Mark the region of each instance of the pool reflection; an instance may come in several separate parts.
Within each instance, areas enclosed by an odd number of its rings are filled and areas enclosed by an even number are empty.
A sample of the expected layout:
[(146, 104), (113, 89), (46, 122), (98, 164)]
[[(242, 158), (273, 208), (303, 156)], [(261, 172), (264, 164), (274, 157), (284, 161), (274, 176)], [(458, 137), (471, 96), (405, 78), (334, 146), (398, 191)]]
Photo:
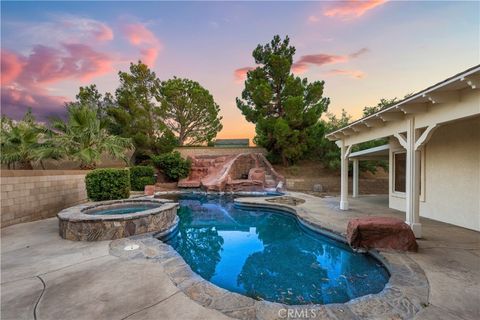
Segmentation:
[(356, 297), (381, 291), (388, 280), (388, 272), (374, 259), (368, 255), (354, 253), (347, 246), (322, 236), (305, 231), (294, 217), (276, 212), (249, 210), (242, 210), (234, 206), (232, 197), (223, 196), (184, 195), (179, 199), (181, 207), (179, 211), (180, 220), (178, 233), (167, 242), (176, 249), (195, 272), (220, 287), (255, 298), (290, 304), (323, 303), (336, 303), (345, 302)]

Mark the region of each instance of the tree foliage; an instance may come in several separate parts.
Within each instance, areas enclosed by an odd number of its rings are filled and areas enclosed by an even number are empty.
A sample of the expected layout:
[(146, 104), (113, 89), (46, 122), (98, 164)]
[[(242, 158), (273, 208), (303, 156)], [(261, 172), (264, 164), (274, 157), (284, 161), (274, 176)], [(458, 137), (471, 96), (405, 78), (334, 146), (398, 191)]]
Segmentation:
[(0, 143), (1, 147), (0, 159), (2, 164), (6, 164), (9, 168), (20, 169), (33, 169), (34, 164), (39, 163), (43, 166), (43, 160), (52, 159), (60, 159), (63, 155), (60, 150), (55, 147), (51, 142), (51, 138), (54, 133), (49, 130), (43, 125), (36, 123), (35, 119), (30, 108), (26, 113), (21, 121), (15, 122), (6, 116), (2, 116), (1, 121)]
[(157, 101), (159, 97), (160, 82), (155, 73), (150, 70), (145, 64), (139, 62), (136, 64), (130, 63), (130, 73), (126, 72), (119, 72), (120, 85), (115, 92), (115, 105), (108, 108), (108, 113), (112, 118), (114, 123), (111, 129), (113, 133), (126, 137), (131, 138), (135, 147), (134, 160), (138, 162), (149, 157), (153, 154), (160, 153), (164, 147), (164, 142), (162, 139), (166, 128), (163, 122)]
[(174, 152), (153, 156), (152, 160), (155, 166), (163, 172), (167, 177), (169, 179), (173, 181), (178, 181), (179, 179), (187, 177), (189, 175), (191, 167), (191, 163), (189, 159), (182, 158), (179, 152), (175, 151)]
[(161, 82), (160, 93), (160, 101), (161, 113), (167, 127), (170, 131), (176, 134), (180, 146), (207, 143), (213, 139), (222, 128), (221, 122), (222, 118), (219, 115), (220, 107), (215, 102), (209, 91), (204, 88), (197, 82), (188, 79), (174, 78)]
[(329, 99), (323, 97), (324, 81), (316, 81), (311, 83), (305, 78), (296, 77), (290, 72), (295, 52), (295, 48), (289, 44), (288, 35), (283, 41), (277, 34), (271, 42), (265, 45), (258, 45), (253, 52), (253, 56), (257, 65), (255, 69), (248, 72), (241, 98), (236, 98), (237, 106), (242, 112), (248, 121), (256, 124), (256, 132), (255, 143), (266, 148), (269, 152), (269, 158), (275, 162), (281, 161), (284, 165), (293, 164), (302, 157), (307, 150), (307, 134), (310, 128), (314, 126), (328, 107)]
[(398, 102), (400, 101), (395, 97), (396, 98), (390, 99), (381, 98), (380, 102), (378, 104), (374, 106), (368, 106), (364, 107), (363, 112), (363, 117), (365, 117), (375, 113), (389, 107)]
[(126, 151), (132, 148), (131, 139), (120, 137), (109, 133), (106, 122), (98, 118), (97, 110), (93, 109), (88, 106), (79, 105), (68, 108), (68, 120), (65, 122), (58, 118), (52, 120), (52, 128), (59, 133), (53, 137), (54, 144), (62, 153), (72, 160), (79, 161), (81, 169), (90, 169), (95, 168), (103, 154), (108, 154), (117, 159), (121, 159), (127, 162)]

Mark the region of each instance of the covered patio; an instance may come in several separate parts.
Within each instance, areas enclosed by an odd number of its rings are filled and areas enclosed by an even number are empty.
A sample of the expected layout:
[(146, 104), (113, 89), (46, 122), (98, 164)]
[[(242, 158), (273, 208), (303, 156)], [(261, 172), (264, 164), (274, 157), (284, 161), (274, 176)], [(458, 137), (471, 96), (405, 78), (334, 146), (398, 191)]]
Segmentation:
[[(480, 192), (480, 156), (480, 66), (477, 65), (410, 96), (395, 104), (354, 122), (325, 136), (331, 141), (335, 141), (341, 150), (341, 195), (339, 203), (340, 210), (350, 210), (348, 183), (349, 160), (353, 162), (353, 198), (358, 197), (359, 160), (389, 160), (389, 207), (406, 212), (405, 221), (412, 229), (417, 238), (422, 238), (422, 227), (421, 216), (475, 230), (480, 231), (480, 204), (477, 197)], [(378, 139), (387, 139), (389, 144), (352, 153), (353, 146)]]

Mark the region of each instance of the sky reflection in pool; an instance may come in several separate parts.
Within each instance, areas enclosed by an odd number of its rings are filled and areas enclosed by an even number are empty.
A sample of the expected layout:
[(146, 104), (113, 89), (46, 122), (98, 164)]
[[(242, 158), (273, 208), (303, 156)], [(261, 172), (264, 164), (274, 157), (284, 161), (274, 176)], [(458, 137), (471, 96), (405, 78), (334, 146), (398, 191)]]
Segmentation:
[(389, 276), (385, 268), (375, 259), (369, 255), (355, 253), (347, 246), (323, 236), (304, 230), (295, 217), (277, 212), (235, 208), (232, 196), (185, 194), (178, 197), (181, 206), (179, 213), (180, 220), (178, 233), (168, 241), (179, 253), (195, 272), (207, 280), (225, 289), (243, 294), (254, 298), (289, 304), (325, 303), (341, 303), (363, 295), (380, 292), (384, 288)]

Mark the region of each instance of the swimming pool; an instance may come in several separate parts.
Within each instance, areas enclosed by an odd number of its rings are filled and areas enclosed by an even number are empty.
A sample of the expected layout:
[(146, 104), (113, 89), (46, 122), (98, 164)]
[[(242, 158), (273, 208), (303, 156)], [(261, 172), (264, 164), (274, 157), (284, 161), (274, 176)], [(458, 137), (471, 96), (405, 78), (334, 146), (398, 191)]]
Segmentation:
[(278, 211), (243, 209), (235, 206), (232, 196), (223, 195), (184, 194), (176, 196), (181, 206), (178, 212), (180, 220), (177, 232), (165, 241), (176, 250), (197, 274), (222, 288), (257, 299), (288, 304), (316, 304), (341, 303), (357, 297), (382, 291), (389, 278), (389, 274), (383, 265), (369, 254), (356, 253), (342, 243), (305, 229), (294, 216)]

